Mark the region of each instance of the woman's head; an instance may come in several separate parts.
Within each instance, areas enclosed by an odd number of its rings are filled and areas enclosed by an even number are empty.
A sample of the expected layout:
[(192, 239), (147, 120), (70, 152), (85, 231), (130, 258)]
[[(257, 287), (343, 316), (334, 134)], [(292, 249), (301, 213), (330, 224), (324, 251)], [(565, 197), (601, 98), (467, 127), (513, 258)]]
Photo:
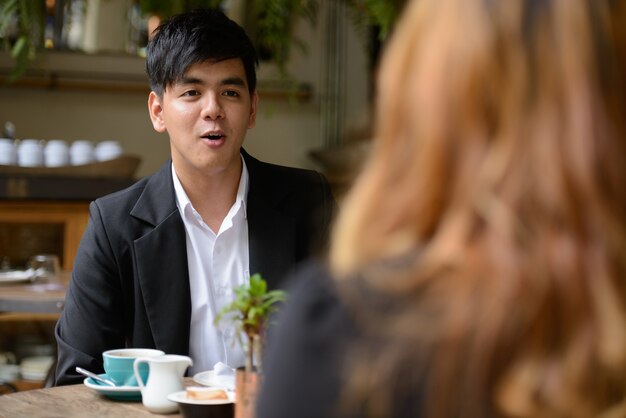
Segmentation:
[[(434, 344), (428, 380), (433, 410), (442, 415), (463, 409), (471, 417), (487, 412), (511, 416), (588, 416), (623, 398), (626, 379), (626, 199), (626, 7), (622, 0), (411, 0), (385, 51), (378, 78), (375, 138), (369, 161), (346, 199), (335, 230), (330, 265), (341, 278), (367, 270), (369, 266), (414, 254), (403, 268), (369, 270), (370, 284), (380, 291), (403, 299), (409, 307), (401, 312), (374, 313), (383, 323), (384, 345), (406, 360), (417, 343)], [(374, 354), (373, 369), (389, 376), (407, 366)], [(431, 327), (405, 327), (412, 323), (432, 323)]]
[[(473, 213), (484, 222), (494, 222), (493, 216), (512, 211), (511, 216), (546, 217), (573, 225), (581, 221), (579, 212), (599, 211), (607, 222), (624, 214), (613, 212), (626, 206), (622, 184), (626, 180), (624, 110), (626, 95), (626, 39), (622, 1), (590, 0), (561, 1), (417, 0), (410, 2), (385, 52), (379, 73), (375, 138), (372, 155), (348, 202), (338, 230), (333, 262), (338, 268), (351, 270), (375, 260), (426, 245), (444, 231), (448, 222), (465, 213)], [(360, 239), (369, 235), (377, 239)]]

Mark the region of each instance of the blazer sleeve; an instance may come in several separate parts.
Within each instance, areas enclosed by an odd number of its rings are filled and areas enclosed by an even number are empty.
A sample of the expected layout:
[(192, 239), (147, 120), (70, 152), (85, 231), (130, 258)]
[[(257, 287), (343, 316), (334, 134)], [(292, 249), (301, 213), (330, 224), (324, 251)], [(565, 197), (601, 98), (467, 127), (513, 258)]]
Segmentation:
[(55, 385), (78, 383), (84, 378), (75, 371), (75, 367), (79, 366), (97, 373), (103, 373), (101, 353), (106, 349), (124, 347), (124, 298), (118, 272), (116, 258), (108, 238), (108, 231), (102, 218), (100, 209), (96, 201), (90, 204), (90, 219), (80, 244), (75, 261), (63, 311), (55, 329), (58, 353), (55, 381)]

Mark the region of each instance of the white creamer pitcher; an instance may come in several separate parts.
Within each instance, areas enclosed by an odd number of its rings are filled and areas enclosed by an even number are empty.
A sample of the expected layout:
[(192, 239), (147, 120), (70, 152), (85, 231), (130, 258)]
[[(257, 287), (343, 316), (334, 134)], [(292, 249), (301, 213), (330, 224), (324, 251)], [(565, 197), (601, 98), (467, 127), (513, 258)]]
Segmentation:
[[(147, 357), (137, 358), (134, 362), (134, 373), (141, 391), (143, 405), (150, 411), (156, 413), (170, 413), (178, 410), (178, 404), (167, 399), (169, 394), (184, 390), (184, 387), (182, 379), (187, 368), (192, 365), (192, 361), (190, 357), (179, 355), (166, 354), (161, 356), (147, 358)], [(140, 363), (146, 363), (149, 368), (149, 374), (146, 382), (144, 382), (139, 370)]]

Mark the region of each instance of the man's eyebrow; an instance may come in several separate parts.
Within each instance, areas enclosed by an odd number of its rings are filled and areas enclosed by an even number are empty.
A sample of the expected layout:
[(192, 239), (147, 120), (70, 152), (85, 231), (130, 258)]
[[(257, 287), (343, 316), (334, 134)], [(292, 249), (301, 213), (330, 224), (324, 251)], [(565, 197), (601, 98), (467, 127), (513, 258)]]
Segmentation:
[(222, 80), (220, 84), (223, 85), (233, 85), (237, 86), (244, 87), (246, 86), (245, 81), (240, 77), (234, 76), (236, 77), (229, 77)]
[(202, 80), (198, 78), (186, 76), (182, 76), (176, 83), (177, 84), (202, 84)]
[[(228, 77), (220, 81), (220, 85), (225, 86), (231, 85), (232, 86), (236, 86), (245, 87), (246, 85), (245, 81), (240, 77), (235, 76), (231, 77)], [(178, 84), (184, 85), (195, 84), (204, 84), (203, 80), (196, 77), (183, 76), (175, 83)]]

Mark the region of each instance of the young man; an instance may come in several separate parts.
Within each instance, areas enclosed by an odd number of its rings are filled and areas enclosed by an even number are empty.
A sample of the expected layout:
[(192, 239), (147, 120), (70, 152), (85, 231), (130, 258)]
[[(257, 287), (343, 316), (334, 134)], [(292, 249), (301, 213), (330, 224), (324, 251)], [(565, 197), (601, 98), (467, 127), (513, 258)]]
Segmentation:
[(241, 148), (247, 131), (254, 126), (258, 100), (256, 89), (256, 53), (244, 30), (218, 10), (202, 10), (175, 16), (158, 28), (147, 51), (147, 71), (151, 86), (148, 105), (154, 129), (169, 135), (172, 158), (157, 173), (124, 190), (96, 200), (90, 206), (90, 221), (77, 254), (64, 310), (55, 330), (58, 347), (56, 385), (80, 382), (83, 378), (74, 371), (77, 365), (99, 373), (103, 372), (101, 352), (126, 346), (158, 348), (166, 352), (190, 355), (195, 363), (190, 373), (211, 369), (219, 361), (234, 367), (244, 364), (241, 349), (234, 344), (234, 330), (214, 327), (213, 320), (219, 309), (233, 299), (233, 288), (247, 281), (251, 273), (261, 273), (271, 287), (280, 286), (283, 278), (297, 263), (321, 250), (325, 242), (335, 204), (326, 181), (319, 173), (263, 163), (250, 156)]

